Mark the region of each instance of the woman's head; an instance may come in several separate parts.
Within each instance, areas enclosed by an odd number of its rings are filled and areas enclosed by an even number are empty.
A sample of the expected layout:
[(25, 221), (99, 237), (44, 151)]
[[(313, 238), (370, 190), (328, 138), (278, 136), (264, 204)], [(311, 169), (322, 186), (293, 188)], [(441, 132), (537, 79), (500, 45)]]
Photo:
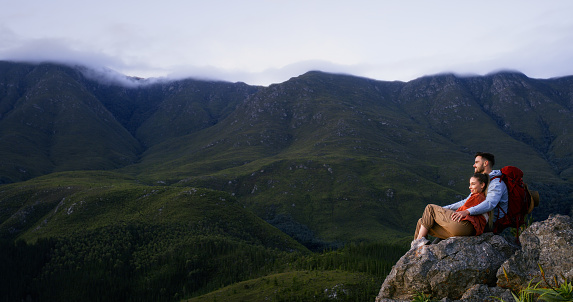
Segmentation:
[(469, 190), (470, 188), (471, 193), (478, 193), (485, 192), (486, 189), (489, 182), (489, 177), (487, 174), (481, 173), (475, 173), (470, 179), (469, 184), (470, 182)]

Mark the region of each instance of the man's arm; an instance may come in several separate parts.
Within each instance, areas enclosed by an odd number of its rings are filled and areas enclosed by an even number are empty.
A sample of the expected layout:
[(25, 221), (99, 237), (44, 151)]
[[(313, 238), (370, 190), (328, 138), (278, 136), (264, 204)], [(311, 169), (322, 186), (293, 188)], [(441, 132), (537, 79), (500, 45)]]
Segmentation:
[(505, 183), (496, 179), (492, 180), (488, 186), (487, 195), (485, 200), (479, 204), (475, 206), (468, 209), (471, 215), (478, 215), (486, 213), (492, 210), (497, 206), (499, 202), (502, 197), (504, 190), (507, 190)]

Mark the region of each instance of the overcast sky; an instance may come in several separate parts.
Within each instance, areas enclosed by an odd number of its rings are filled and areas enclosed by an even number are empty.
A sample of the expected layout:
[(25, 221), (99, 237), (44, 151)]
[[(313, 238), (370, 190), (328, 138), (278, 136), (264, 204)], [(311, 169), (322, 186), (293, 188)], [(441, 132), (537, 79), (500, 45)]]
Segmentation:
[(334, 0), (164, 0), (160, 1), (132, 0), (105, 0), (93, 1), (69, 0), (0, 0), (0, 60), (37, 61), (47, 60), (82, 64), (95, 67), (105, 67), (129, 76), (178, 78), (193, 77), (245, 82), (254, 85), (265, 85), (282, 82), (311, 70), (351, 74), (386, 81), (408, 81), (422, 76), (448, 72), (482, 75), (504, 69), (520, 71), (533, 78), (546, 78), (573, 75), (573, 1), (561, 0), (430, 1)]

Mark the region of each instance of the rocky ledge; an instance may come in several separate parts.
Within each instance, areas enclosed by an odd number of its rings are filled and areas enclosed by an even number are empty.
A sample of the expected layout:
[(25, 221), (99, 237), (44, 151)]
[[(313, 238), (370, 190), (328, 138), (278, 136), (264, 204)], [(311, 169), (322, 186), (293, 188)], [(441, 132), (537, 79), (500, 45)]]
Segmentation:
[[(506, 301), (513, 301), (510, 289), (517, 289), (527, 287), (530, 281), (541, 282), (540, 286), (547, 286), (543, 280), (573, 280), (573, 220), (569, 216), (553, 215), (544, 221), (534, 223), (519, 236), (521, 247), (501, 236), (490, 233), (485, 233), (479, 236), (449, 238), (438, 243), (408, 251), (396, 264), (382, 285), (375, 302), (410, 301), (418, 293), (423, 293), (441, 301), (500, 301), (492, 297), (499, 297)], [(545, 279), (541, 275), (540, 266), (545, 273)]]

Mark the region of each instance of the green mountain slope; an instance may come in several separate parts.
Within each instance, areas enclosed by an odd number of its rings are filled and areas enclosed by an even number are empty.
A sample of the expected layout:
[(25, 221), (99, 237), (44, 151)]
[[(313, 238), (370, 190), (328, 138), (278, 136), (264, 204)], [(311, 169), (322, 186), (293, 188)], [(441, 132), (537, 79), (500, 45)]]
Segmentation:
[(210, 82), (190, 80), (184, 80), (173, 82), (163, 82), (136, 84), (131, 84), (136, 86), (126, 87), (99, 82), (95, 79), (85, 83), (102, 103), (122, 124), (133, 135), (145, 146), (151, 146), (170, 138), (183, 136), (212, 126), (216, 124), (234, 110), (235, 106), (247, 96), (257, 91), (258, 87), (249, 86), (241, 83)]
[(0, 229), (3, 239), (15, 233), (22, 239), (32, 242), (44, 237), (57, 237), (68, 232), (91, 231), (112, 225), (148, 224), (153, 225), (178, 225), (202, 231), (227, 234), (245, 241), (284, 250), (289, 249), (304, 249), (293, 240), (243, 208), (233, 196), (223, 192), (200, 188), (155, 186), (140, 185), (120, 174), (105, 172), (62, 172), (21, 183), (2, 186), (2, 206), (4, 210), (11, 208), (18, 211), (12, 216), (2, 216), (3, 223)]
[(2, 80), (0, 99), (0, 141), (0, 182), (10, 182), (25, 179), (57, 171), (74, 170), (95, 170), (112, 169), (134, 163), (141, 150), (140, 144), (117, 122), (115, 118), (81, 83), (79, 73), (67, 67), (18, 65), (2, 63), (0, 69)]

